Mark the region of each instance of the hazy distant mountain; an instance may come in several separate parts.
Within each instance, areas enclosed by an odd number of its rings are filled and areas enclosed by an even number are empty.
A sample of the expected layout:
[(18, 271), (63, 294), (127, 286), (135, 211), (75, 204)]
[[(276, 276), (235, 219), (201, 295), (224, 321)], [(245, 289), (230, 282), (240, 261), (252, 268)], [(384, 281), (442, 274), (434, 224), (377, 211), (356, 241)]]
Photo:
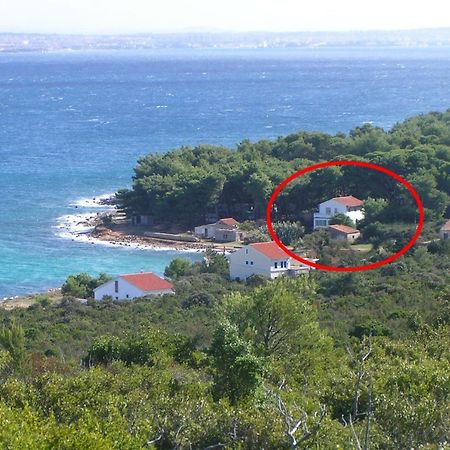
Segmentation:
[(164, 48), (272, 48), (305, 47), (347, 46), (366, 47), (437, 47), (450, 46), (450, 27), (440, 29), (433, 29), (390, 31), (319, 32), (298, 32), (278, 33), (260, 32), (244, 33), (210, 32), (121, 35), (64, 35), (20, 34), (6, 33), (0, 34), (0, 52), (37, 51), (99, 49), (141, 49)]

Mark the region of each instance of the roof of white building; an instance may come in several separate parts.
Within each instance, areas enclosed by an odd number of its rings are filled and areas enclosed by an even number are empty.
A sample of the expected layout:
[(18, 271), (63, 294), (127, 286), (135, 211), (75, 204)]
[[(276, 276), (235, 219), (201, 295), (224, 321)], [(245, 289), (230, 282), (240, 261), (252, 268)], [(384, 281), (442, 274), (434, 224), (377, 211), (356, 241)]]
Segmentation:
[(332, 200), (336, 201), (348, 207), (352, 207), (361, 206), (363, 205), (363, 201), (355, 197), (350, 195), (351, 196), (344, 196), (334, 197)]
[(149, 292), (150, 291), (156, 291), (168, 289), (173, 289), (173, 285), (166, 280), (150, 272), (146, 273), (141, 273), (121, 275), (119, 278), (121, 278), (143, 291)]
[(218, 224), (222, 224), (230, 226), (236, 226), (240, 223), (233, 218), (221, 218), (223, 219), (219, 219)]
[(340, 224), (332, 224), (334, 225), (330, 225), (327, 227), (337, 232), (344, 234), (350, 234), (359, 233), (359, 230), (355, 228), (348, 226)]
[(285, 259), (290, 257), (273, 241), (269, 241), (271, 242), (266, 242), (249, 244), (252, 248), (268, 257), (273, 260), (278, 259)]
[(441, 231), (450, 231), (450, 219), (441, 227)]

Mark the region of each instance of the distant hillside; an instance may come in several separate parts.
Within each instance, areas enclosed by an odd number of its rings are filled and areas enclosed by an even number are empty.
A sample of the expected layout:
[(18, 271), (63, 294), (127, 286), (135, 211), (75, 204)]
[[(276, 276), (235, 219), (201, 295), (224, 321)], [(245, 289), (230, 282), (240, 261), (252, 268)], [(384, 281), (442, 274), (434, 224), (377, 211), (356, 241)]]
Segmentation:
[(120, 35), (68, 35), (22, 34), (6, 33), (0, 34), (0, 52), (11, 52), (98, 49), (146, 49), (169, 48), (260, 48), (321, 47), (346, 46), (357, 47), (440, 47), (450, 46), (450, 28), (433, 29), (386, 31), (317, 32), (287, 32), (282, 33), (264, 32), (240, 33), (214, 32), (182, 33), (152, 34)]

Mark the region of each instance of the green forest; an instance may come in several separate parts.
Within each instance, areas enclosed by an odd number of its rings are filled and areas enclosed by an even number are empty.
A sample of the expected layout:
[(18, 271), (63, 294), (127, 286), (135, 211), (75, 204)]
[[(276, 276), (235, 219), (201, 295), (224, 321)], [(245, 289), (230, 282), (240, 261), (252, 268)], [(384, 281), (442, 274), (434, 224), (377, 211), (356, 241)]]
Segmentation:
[[(122, 190), (117, 194), (119, 205), (127, 211), (154, 215), (155, 221), (190, 226), (204, 223), (206, 213), (216, 213), (221, 217), (234, 216), (239, 220), (264, 218), (266, 203), (276, 186), (294, 172), (318, 162), (338, 160), (356, 160), (370, 162), (387, 168), (397, 173), (414, 186), (422, 199), (428, 221), (438, 221), (450, 213), (450, 110), (443, 113), (433, 113), (414, 117), (396, 125), (389, 132), (368, 124), (355, 128), (347, 135), (341, 133), (334, 135), (317, 132), (298, 132), (272, 141), (264, 140), (253, 143), (244, 140), (235, 149), (206, 145), (193, 148), (185, 147), (162, 154), (151, 154), (140, 159), (136, 167), (131, 190)], [(377, 172), (350, 166), (342, 166), (314, 171), (290, 184), (277, 199), (276, 220), (299, 220), (304, 212), (312, 211), (319, 203), (334, 196), (350, 194), (362, 199), (383, 200), (387, 202), (381, 215), (385, 220), (410, 222), (416, 220), (417, 212), (408, 192), (399, 188), (397, 182)]]
[[(67, 279), (57, 300), (38, 294), (29, 308), (0, 309), (0, 447), (7, 449), (360, 449), (450, 449), (450, 244), (436, 240), (438, 229), (450, 212), (450, 111), (411, 118), (387, 131), (364, 124), (347, 135), (300, 132), (274, 141), (242, 142), (236, 150), (206, 146), (178, 149), (163, 155), (149, 155), (138, 161), (132, 190), (119, 192), (120, 202), (128, 211), (151, 212), (162, 220), (190, 225), (212, 211), (227, 212), (242, 220), (263, 217), (266, 201), (274, 187), (291, 173), (315, 162), (336, 159), (357, 159), (385, 166), (407, 179), (421, 194), (426, 211), (425, 239), (399, 259), (375, 270), (355, 273), (312, 271), (309, 275), (268, 281), (256, 275), (241, 283), (228, 281), (227, 258), (208, 250), (202, 263), (175, 258), (164, 272), (174, 283), (176, 294), (125, 302), (92, 300), (92, 289), (109, 277), (75, 274)], [(413, 219), (411, 206), (394, 185), (335, 168), (307, 181), (296, 183), (278, 203), (279, 222), (300, 220), (295, 214), (309, 210), (329, 195), (330, 184), (334, 192), (372, 198), (371, 215), (379, 217), (380, 229)], [(323, 258), (331, 257), (332, 247), (325, 247)]]

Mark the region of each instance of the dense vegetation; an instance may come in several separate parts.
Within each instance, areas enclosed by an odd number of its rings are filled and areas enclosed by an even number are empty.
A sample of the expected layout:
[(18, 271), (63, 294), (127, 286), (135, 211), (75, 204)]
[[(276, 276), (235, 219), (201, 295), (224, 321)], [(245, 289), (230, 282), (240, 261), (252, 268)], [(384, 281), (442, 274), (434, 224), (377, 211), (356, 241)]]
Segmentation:
[[(347, 135), (342, 134), (332, 135), (316, 132), (300, 132), (272, 141), (265, 140), (254, 143), (243, 141), (236, 150), (205, 145), (194, 148), (185, 147), (165, 154), (154, 154), (143, 157), (136, 167), (132, 190), (123, 190), (118, 193), (119, 203), (128, 211), (136, 211), (154, 215), (155, 219), (162, 222), (195, 225), (204, 222), (206, 213), (216, 212), (221, 216), (235, 215), (238, 219), (262, 218), (267, 199), (278, 184), (293, 172), (320, 161), (342, 159), (367, 161), (389, 168), (405, 178), (416, 188), (423, 200), (428, 220), (442, 220), (443, 216), (450, 213), (450, 110), (444, 113), (434, 113), (409, 119), (395, 126), (388, 132), (367, 124), (353, 130)], [(417, 213), (409, 193), (396, 182), (383, 174), (365, 169), (347, 166), (328, 168), (316, 171), (290, 184), (277, 199), (276, 218), (280, 220), (302, 220), (302, 213), (310, 211), (319, 203), (335, 195), (351, 194), (364, 199), (370, 197), (380, 203), (371, 203), (371, 216), (380, 220), (414, 222)]]
[(70, 296), (55, 304), (42, 297), (28, 309), (0, 310), (0, 368), (0, 415), (4, 426), (0, 427), (0, 441), (5, 448), (249, 448), (374, 448), (447, 448), (450, 406), (450, 260), (448, 249), (420, 246), (397, 262), (373, 271), (355, 274), (314, 273), (295, 279), (280, 279), (272, 283), (255, 276), (246, 283), (229, 282), (224, 275), (223, 256), (209, 254), (203, 263), (187, 264), (177, 259), (167, 270), (175, 281), (176, 295), (125, 302), (106, 301), (81, 303)]
[[(144, 197), (181, 222), (189, 218), (173, 208), (202, 179), (209, 187), (218, 186), (205, 178), (227, 173), (209, 208), (222, 202), (250, 203), (255, 213), (263, 210), (266, 197), (261, 195), (261, 174), (267, 174), (269, 192), (277, 178), (314, 160), (354, 155), (383, 164), (407, 177), (420, 190), (427, 208), (427, 235), (431, 241), (414, 247), (401, 259), (373, 271), (357, 273), (313, 272), (307, 276), (269, 282), (255, 275), (245, 283), (227, 281), (227, 262), (223, 256), (208, 252), (199, 264), (176, 258), (164, 272), (175, 283), (176, 295), (125, 302), (81, 300), (92, 296), (92, 289), (107, 276), (71, 275), (64, 285), (62, 301), (54, 302), (42, 295), (28, 309), (0, 310), (0, 447), (15, 449), (225, 449), (450, 449), (450, 244), (432, 239), (448, 205), (450, 166), (450, 112), (414, 118), (388, 132), (365, 126), (346, 137), (303, 132), (271, 143), (243, 143), (237, 152), (207, 148), (179, 150), (171, 155), (146, 157), (138, 166), (135, 190), (123, 195), (137, 207)], [(381, 190), (391, 188), (383, 184), (369, 203), (368, 213), (380, 225), (364, 224), (375, 250), (403, 232)], [(278, 232), (284, 238), (316, 248), (324, 262), (333, 258), (336, 248), (325, 233), (304, 234), (304, 228), (280, 201)], [(149, 164), (169, 191), (154, 196), (138, 188), (150, 175), (139, 176), (139, 167)], [(235, 181), (254, 166), (257, 177), (245, 184)], [(307, 211), (322, 194), (323, 182), (317, 182), (314, 200), (301, 207)], [(194, 201), (188, 203), (191, 212), (203, 214), (206, 208)], [(406, 220), (409, 213), (406, 201), (396, 206)], [(369, 180), (352, 185), (367, 188)], [(263, 232), (245, 224), (255, 235)], [(337, 185), (342, 176), (334, 170)], [(302, 183), (291, 190), (301, 192)]]

